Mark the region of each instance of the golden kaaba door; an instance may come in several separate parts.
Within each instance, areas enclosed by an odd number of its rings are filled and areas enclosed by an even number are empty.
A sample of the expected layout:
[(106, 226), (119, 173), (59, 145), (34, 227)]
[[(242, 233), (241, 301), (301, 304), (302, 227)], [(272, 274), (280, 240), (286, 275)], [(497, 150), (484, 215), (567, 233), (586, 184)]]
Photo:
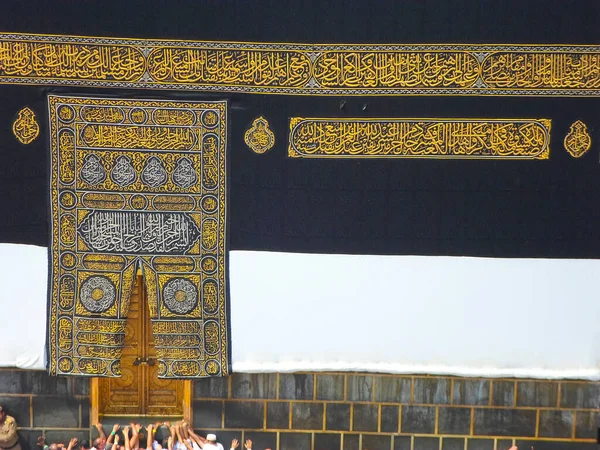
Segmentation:
[(142, 276), (138, 273), (131, 299), (126, 328), (124, 345), (121, 360), (121, 378), (94, 378), (92, 382), (92, 420), (98, 420), (106, 416), (134, 416), (185, 417), (191, 420), (191, 381), (185, 380), (159, 379), (155, 345), (153, 340), (146, 294)]

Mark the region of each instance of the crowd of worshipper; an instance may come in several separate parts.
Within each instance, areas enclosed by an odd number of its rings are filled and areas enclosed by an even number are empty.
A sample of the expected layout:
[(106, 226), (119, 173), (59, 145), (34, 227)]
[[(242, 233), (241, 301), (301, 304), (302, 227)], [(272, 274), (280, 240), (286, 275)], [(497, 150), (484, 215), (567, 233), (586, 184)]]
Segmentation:
[[(154, 424), (149, 424), (144, 428), (140, 423), (131, 423), (127, 426), (122, 427), (118, 424), (114, 425), (109, 436), (106, 435), (101, 424), (95, 424), (99, 437), (94, 440), (92, 450), (191, 450), (224, 450), (222, 444), (217, 442), (216, 434), (207, 434), (205, 438), (197, 434), (186, 420), (172, 424), (168, 422), (158, 422)], [(241, 446), (237, 439), (233, 439), (230, 449), (234, 450)], [(243, 447), (248, 450), (252, 450), (252, 440), (246, 440)], [(156, 437), (160, 429), (161, 438), (160, 443)], [(51, 450), (60, 450), (58, 449), (47, 449)]]
[[(186, 420), (172, 424), (168, 422), (160, 422), (144, 426), (139, 423), (132, 423), (122, 427), (118, 424), (114, 425), (109, 435), (105, 434), (102, 424), (95, 424), (99, 437), (92, 442), (92, 446), (86, 441), (79, 442), (77, 438), (71, 439), (68, 444), (58, 443), (47, 444), (43, 436), (38, 439), (38, 446), (42, 450), (165, 450), (224, 450), (223, 445), (217, 442), (216, 434), (207, 434), (205, 438), (195, 433)], [(234, 438), (231, 444), (231, 450), (241, 449), (240, 441)], [(243, 443), (243, 449), (252, 450), (252, 441), (248, 439)]]
[[(122, 427), (118, 424), (114, 425), (109, 435), (105, 434), (102, 424), (95, 424), (99, 437), (94, 440), (91, 447), (86, 439), (79, 442), (77, 438), (73, 438), (67, 443), (47, 443), (43, 435), (38, 438), (37, 445), (40, 450), (167, 450), (224, 450), (223, 445), (217, 442), (216, 434), (207, 434), (206, 438), (196, 434), (186, 420), (172, 424), (168, 422), (161, 422), (150, 424), (145, 427), (138, 423), (132, 423)], [(16, 421), (0, 406), (0, 450), (21, 450), (18, 434)], [(249, 439), (244, 442), (242, 446), (238, 439), (232, 439), (230, 450), (241, 449), (252, 450), (252, 441)], [(517, 446), (513, 446), (508, 450), (518, 450)], [(158, 442), (159, 433), (162, 438)]]

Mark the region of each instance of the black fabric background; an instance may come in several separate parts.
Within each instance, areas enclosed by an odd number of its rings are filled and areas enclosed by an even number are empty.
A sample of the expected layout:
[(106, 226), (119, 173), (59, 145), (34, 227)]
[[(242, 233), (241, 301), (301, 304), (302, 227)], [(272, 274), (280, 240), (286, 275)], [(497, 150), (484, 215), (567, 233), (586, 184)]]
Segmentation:
[[(141, 91), (20, 86), (0, 86), (0, 241), (47, 245), (48, 232), (47, 213), (47, 93), (122, 97), (126, 98), (229, 99), (229, 219), (230, 249), (310, 252), (584, 258), (600, 258), (600, 168), (599, 161), (600, 98), (484, 97), (333, 97), (230, 94), (175, 91)], [(600, 44), (600, 1), (587, 1), (450, 1), (446, 0), (301, 2), (141, 1), (119, 3), (70, 1), (2, 1), (0, 31), (100, 36), (274, 42), (337, 43), (463, 43)], [(316, 117), (411, 117), (552, 118), (552, 141), (549, 161), (421, 160), (300, 160), (287, 158), (288, 119), (293, 116)], [(268, 120), (276, 136), (276, 146), (263, 156), (252, 153), (243, 142), (244, 130), (261, 114)], [(11, 132), (12, 122), (23, 105), (34, 109), (42, 129), (39, 139), (28, 146), (20, 145)], [(584, 120), (592, 137), (592, 149), (580, 159), (574, 159), (564, 150), (562, 141), (572, 121)]]

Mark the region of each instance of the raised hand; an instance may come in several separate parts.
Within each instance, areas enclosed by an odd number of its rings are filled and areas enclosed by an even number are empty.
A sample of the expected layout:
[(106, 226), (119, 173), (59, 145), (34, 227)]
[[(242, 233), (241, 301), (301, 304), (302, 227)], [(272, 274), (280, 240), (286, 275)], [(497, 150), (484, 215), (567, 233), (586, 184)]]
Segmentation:
[(119, 424), (115, 424), (113, 427), (112, 431), (115, 433), (120, 429), (120, 425)]
[(251, 450), (252, 446), (252, 440), (248, 439), (247, 439), (244, 444), (244, 446), (247, 450)]
[(235, 450), (236, 449), (239, 447), (239, 443), (238, 439), (234, 438), (231, 443), (231, 449)]

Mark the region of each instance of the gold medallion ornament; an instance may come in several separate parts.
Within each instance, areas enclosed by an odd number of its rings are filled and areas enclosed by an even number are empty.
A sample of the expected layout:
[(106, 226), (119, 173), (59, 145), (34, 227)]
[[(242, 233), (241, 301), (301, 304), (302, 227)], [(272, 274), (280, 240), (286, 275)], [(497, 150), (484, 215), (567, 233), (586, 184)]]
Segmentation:
[(15, 136), (21, 143), (26, 145), (34, 141), (38, 137), (40, 129), (35, 117), (35, 113), (28, 107), (25, 107), (18, 112), (16, 120), (14, 121), (12, 129)]
[(87, 98), (50, 95), (49, 100), (51, 167), (50, 201), (51, 219), (50, 312), (48, 348), (51, 375), (120, 377), (120, 363), (134, 280), (138, 267), (143, 270), (152, 329), (161, 378), (192, 378), (227, 375), (229, 370), (229, 346), (226, 263), (226, 143), (227, 103), (223, 101), (191, 102)]
[(579, 158), (591, 148), (591, 138), (588, 132), (587, 127), (582, 121), (578, 120), (572, 124), (569, 131), (564, 140), (564, 148), (575, 158)]
[(423, 158), (516, 159), (525, 160), (549, 158), (549, 152), (551, 121), (547, 119), (360, 119), (328, 119), (295, 117), (290, 119), (290, 128), (288, 156), (295, 158)]
[(270, 129), (267, 120), (261, 116), (253, 121), (252, 126), (245, 132), (244, 138), (246, 145), (253, 151), (258, 154), (262, 154), (271, 149), (274, 145), (275, 141), (275, 137), (273, 133)]

